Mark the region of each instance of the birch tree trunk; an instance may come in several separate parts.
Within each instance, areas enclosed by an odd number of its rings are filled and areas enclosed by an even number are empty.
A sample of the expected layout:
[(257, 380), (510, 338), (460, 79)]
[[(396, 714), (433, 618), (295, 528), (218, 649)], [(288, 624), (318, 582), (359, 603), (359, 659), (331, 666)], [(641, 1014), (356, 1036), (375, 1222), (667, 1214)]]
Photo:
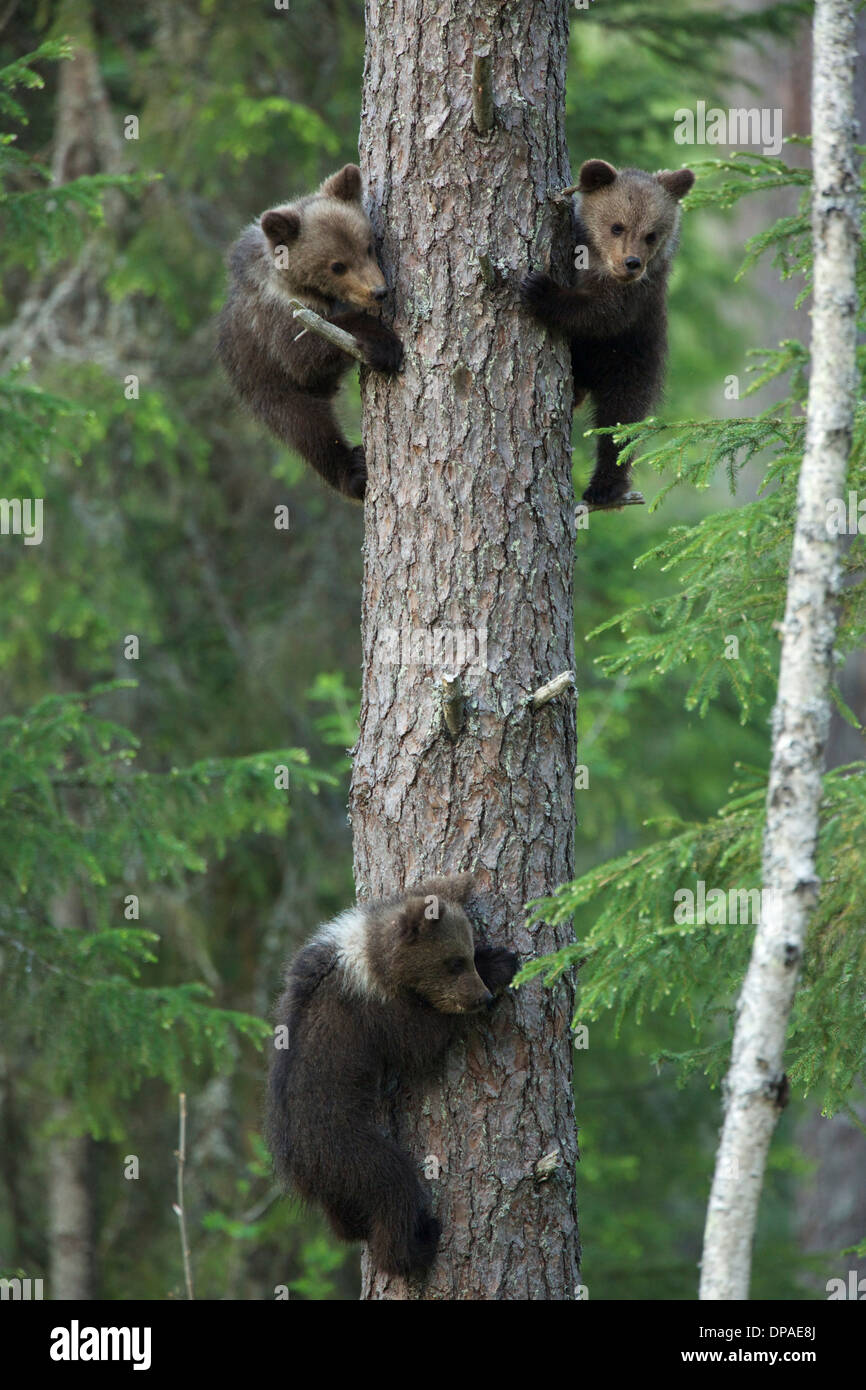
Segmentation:
[(829, 697), (841, 570), (840, 540), (827, 529), (827, 499), (843, 497), (852, 432), (855, 397), (855, 262), (858, 240), (858, 205), (853, 142), (854, 15), (851, 0), (817, 0), (814, 22), (812, 103), (814, 292), (811, 374), (804, 459), (799, 481), (798, 514), (790, 566), (777, 698), (773, 720), (774, 747), (769, 781), (763, 859), (765, 902), (738, 1008), (731, 1065), (726, 1084), (726, 1111), (706, 1221), (700, 1297), (706, 1300), (747, 1299), (753, 1237), (768, 1147), (785, 1097), (783, 1049), (809, 921), (819, 890), (815, 861), (824, 750), (829, 726)]
[[(566, 929), (526, 929), (523, 904), (572, 876), (575, 725), (573, 692), (532, 710), (527, 701), (534, 689), (573, 665), (572, 563), (574, 502), (570, 465), (571, 386), (567, 347), (549, 338), (518, 306), (517, 281), (531, 260), (541, 265), (567, 225), (547, 193), (570, 182), (564, 134), (566, 0), (368, 0), (361, 157), (407, 364), (397, 380), (371, 376), (364, 387), (364, 438), (370, 476), (366, 500), (362, 711), (351, 793), (356, 885), (361, 898), (400, 889), (432, 873), (474, 868), (481, 888), (469, 911), (492, 944), (511, 944), (523, 958), (564, 945)], [(569, 1299), (574, 1297), (578, 1254), (574, 1189), (576, 1142), (571, 1085), (571, 986), (550, 993), (535, 982), (505, 1000), (448, 1062), (443, 1080), (419, 1094), (397, 1093), (389, 1123), (423, 1168), (443, 1231), (439, 1257), (424, 1284), (384, 1276), (363, 1260), (366, 1299)], [(494, 128), (480, 135), (473, 123), (474, 55), (489, 51)], [(441, 679), (459, 674), (466, 703), (452, 703), (453, 741), (442, 718)], [(556, 1149), (560, 1161), (545, 1181), (534, 1176), (535, 1164)], [(490, 108), (480, 91), (474, 107), (483, 127)]]

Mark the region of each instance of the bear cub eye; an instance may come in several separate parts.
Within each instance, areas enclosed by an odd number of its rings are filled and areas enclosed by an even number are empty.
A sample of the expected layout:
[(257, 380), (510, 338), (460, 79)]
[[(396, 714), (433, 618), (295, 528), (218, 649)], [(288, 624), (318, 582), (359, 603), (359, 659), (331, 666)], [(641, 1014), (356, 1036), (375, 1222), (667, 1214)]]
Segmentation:
[(331, 272), (337, 275), (341, 275), (345, 273), (348, 267), (342, 262), (336, 261), (331, 264)]
[(455, 975), (461, 973), (464, 969), (468, 968), (468, 961), (463, 958), (453, 957), (446, 962), (446, 969), (451, 973)]
[(645, 240), (647, 244), (653, 244), (657, 238), (657, 234), (654, 232), (650, 232), (645, 236)]
[(617, 223), (612, 225), (611, 231), (614, 236), (620, 236), (624, 230), (624, 228), (622, 224)]
[(367, 256), (372, 258), (373, 254), (373, 247), (371, 242), (367, 248)]

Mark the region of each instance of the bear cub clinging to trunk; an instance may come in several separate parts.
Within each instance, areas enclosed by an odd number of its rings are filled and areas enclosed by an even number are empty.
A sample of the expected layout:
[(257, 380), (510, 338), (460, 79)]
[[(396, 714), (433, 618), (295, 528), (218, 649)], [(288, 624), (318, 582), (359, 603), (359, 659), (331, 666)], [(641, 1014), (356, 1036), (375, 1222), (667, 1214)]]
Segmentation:
[(367, 476), (363, 448), (349, 446), (335, 418), (332, 404), (341, 380), (356, 360), (295, 320), (288, 299), (294, 297), (356, 338), (370, 367), (386, 373), (399, 370), (403, 353), (399, 338), (367, 311), (381, 303), (388, 290), (374, 254), (371, 225), (363, 209), (360, 168), (348, 165), (325, 181), (317, 193), (271, 209), (246, 228), (229, 253), (230, 292), (219, 322), (218, 354), (239, 396), (279, 439), (303, 456), (331, 486), (350, 498), (363, 499)]
[[(588, 264), (577, 271), (574, 287), (559, 286), (547, 275), (531, 272), (522, 280), (521, 291), (526, 306), (545, 323), (569, 333), (576, 406), (591, 395), (595, 428), (634, 423), (646, 417), (661, 392), (667, 348), (666, 309), (667, 280), (679, 236), (679, 200), (691, 189), (695, 176), (688, 168), (651, 174), (631, 168), (618, 171), (604, 160), (585, 161), (579, 172), (580, 207), (574, 216), (575, 247), (586, 247)], [(595, 471), (583, 496), (585, 503), (601, 507), (615, 505), (630, 489), (629, 463), (617, 464), (617, 449), (609, 434), (598, 437)]]
[(304, 1198), (320, 1204), (339, 1238), (367, 1242), (377, 1270), (403, 1276), (425, 1270), (435, 1257), (440, 1231), (412, 1159), (381, 1129), (377, 1109), (395, 1073), (403, 1080), (417, 1079), (435, 1070), (468, 1017), (487, 1007), (514, 976), (518, 957), (504, 948), (474, 945), (472, 926), (462, 906), (474, 887), (471, 874), (428, 880), (406, 895), (354, 907), (325, 926), (291, 959), (275, 1016), (278, 1024), (269, 1081), (266, 1130), (277, 1174)]

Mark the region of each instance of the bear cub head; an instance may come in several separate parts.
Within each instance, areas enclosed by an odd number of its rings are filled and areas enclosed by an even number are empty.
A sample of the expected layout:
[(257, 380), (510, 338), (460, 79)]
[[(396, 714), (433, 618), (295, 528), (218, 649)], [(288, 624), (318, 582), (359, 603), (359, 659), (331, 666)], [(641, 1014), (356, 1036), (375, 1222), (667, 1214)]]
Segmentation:
[(377, 975), (388, 980), (391, 987), (420, 997), (433, 1008), (445, 1014), (460, 1014), (478, 1011), (491, 1003), (493, 996), (480, 977), (474, 963), (475, 946), (472, 925), (461, 904), (472, 893), (473, 875), (465, 874), (426, 883), (395, 903), (383, 905), (371, 927), (371, 962)]
[(656, 258), (668, 261), (675, 248), (679, 222), (679, 201), (694, 184), (694, 173), (688, 169), (660, 172), (654, 175), (635, 169), (617, 170), (606, 161), (595, 159), (584, 162), (580, 169), (578, 187), (581, 194), (580, 217), (600, 263), (599, 268), (621, 283), (638, 283)]
[(317, 193), (293, 203), (272, 208), (261, 215), (260, 226), (270, 246), (276, 286), (288, 294), (308, 302), (316, 309), (337, 301), (365, 310), (379, 304), (387, 295), (387, 286), (374, 254), (371, 225), (362, 205), (362, 186), (360, 168), (350, 164), (324, 181)]

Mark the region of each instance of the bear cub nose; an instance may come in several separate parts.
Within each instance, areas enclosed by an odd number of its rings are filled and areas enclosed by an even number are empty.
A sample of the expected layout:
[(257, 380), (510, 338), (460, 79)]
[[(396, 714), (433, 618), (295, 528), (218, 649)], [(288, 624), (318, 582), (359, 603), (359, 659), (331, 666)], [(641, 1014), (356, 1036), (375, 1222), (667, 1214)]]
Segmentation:
[(380, 301), (384, 300), (386, 298), (388, 291), (387, 287), (383, 286), (375, 289), (372, 292), (372, 296), (375, 300)]
[(631, 271), (637, 270), (641, 268), (641, 259), (635, 256), (629, 256), (624, 259), (625, 268)]

